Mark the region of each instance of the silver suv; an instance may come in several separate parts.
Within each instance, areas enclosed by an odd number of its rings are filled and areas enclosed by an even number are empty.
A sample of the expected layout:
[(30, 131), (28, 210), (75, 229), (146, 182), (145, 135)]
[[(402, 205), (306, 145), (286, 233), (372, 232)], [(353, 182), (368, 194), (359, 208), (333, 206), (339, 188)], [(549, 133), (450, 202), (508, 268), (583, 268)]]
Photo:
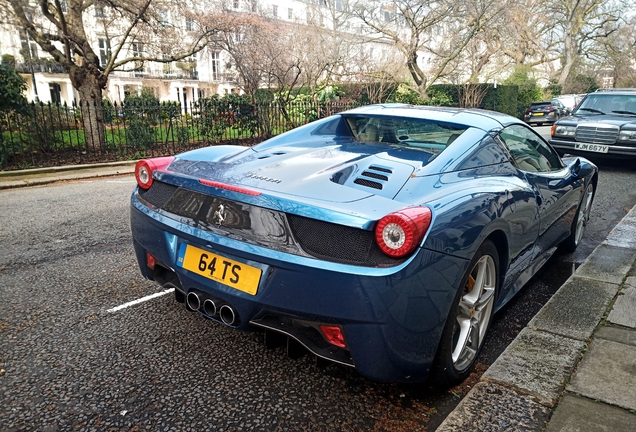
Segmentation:
[(558, 121), (552, 126), (550, 143), (560, 154), (569, 153), (590, 156), (596, 155), (617, 156), (636, 156), (636, 89), (604, 89), (587, 95), (569, 116)]

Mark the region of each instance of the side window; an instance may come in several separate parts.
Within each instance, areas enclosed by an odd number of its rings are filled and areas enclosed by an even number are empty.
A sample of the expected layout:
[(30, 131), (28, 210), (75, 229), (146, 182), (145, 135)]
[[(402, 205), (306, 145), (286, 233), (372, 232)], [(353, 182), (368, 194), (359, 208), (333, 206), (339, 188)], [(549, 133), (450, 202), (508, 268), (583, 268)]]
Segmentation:
[(531, 172), (547, 172), (562, 169), (563, 165), (557, 153), (539, 136), (533, 131), (522, 125), (513, 125), (507, 127), (501, 131), (499, 136), (509, 151), (515, 165), (521, 170)]

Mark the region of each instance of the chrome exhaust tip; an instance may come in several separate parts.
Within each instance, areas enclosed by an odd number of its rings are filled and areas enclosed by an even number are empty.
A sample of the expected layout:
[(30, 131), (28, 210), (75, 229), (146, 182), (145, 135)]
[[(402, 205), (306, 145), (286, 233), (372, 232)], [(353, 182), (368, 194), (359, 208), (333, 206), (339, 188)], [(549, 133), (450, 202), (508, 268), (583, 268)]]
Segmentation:
[(201, 301), (199, 296), (195, 292), (191, 292), (187, 294), (187, 303), (186, 303), (189, 308), (195, 311), (198, 311), (201, 306)]
[(216, 315), (217, 313), (217, 309), (216, 305), (214, 301), (210, 299), (206, 299), (203, 303), (203, 311), (205, 315), (212, 317)]
[(219, 312), (220, 316), (222, 322), (227, 325), (230, 326), (234, 324), (236, 320), (236, 314), (232, 307), (228, 305), (222, 305)]

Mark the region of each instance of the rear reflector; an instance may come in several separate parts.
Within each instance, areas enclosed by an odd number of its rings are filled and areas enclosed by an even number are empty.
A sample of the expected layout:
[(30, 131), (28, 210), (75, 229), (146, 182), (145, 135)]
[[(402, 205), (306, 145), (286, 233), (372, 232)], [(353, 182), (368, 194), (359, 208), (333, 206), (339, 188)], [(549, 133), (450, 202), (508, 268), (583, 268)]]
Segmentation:
[(146, 252), (146, 255), (147, 267), (153, 270), (156, 264), (156, 259), (153, 255), (148, 252)]
[(240, 193), (253, 196), (258, 196), (262, 193), (255, 191), (235, 186), (229, 185), (222, 183), (203, 179), (199, 179), (199, 182), (204, 185)]
[(345, 348), (346, 346), (343, 333), (342, 334), (342, 330), (339, 326), (325, 325), (320, 325), (320, 328), (326, 339), (330, 343), (336, 346), (341, 348)]

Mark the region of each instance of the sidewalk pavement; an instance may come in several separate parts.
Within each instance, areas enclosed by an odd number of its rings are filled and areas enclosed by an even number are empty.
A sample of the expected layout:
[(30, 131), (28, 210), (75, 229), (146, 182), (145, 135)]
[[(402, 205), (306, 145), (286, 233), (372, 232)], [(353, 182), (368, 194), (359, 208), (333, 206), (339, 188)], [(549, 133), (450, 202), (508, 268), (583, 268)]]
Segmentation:
[(576, 431), (587, 432), (604, 431), (619, 432), (636, 431), (636, 205), (537, 314), (485, 373), (477, 384), (438, 428), (437, 432), (458, 431)]
[[(437, 432), (460, 431), (592, 431), (624, 432), (636, 430), (636, 205), (632, 209), (521, 332), (439, 427)], [(99, 165), (50, 168), (0, 173), (0, 189), (41, 185), (60, 181), (133, 174), (135, 161)]]

